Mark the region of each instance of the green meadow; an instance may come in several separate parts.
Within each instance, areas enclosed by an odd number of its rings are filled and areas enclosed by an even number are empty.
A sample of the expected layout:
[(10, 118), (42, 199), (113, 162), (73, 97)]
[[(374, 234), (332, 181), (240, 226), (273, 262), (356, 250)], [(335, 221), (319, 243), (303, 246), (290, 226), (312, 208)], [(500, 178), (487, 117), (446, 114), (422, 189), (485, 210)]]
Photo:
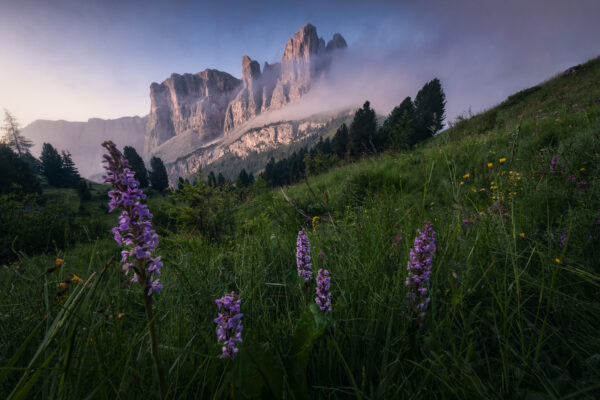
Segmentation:
[[(158, 342), (168, 388), (167, 398), (376, 399), (507, 399), (594, 399), (600, 395), (600, 61), (596, 59), (534, 87), (517, 93), (487, 112), (462, 118), (440, 133), (409, 151), (384, 153), (341, 165), (292, 186), (272, 189), (256, 184), (245, 190), (224, 194), (207, 187), (171, 193), (149, 193), (148, 203), (160, 244), (155, 253), (163, 257), (162, 292), (153, 296)], [(6, 200), (1, 211), (3, 225), (23, 234), (4, 239), (0, 269), (0, 395), (4, 398), (83, 399), (160, 398), (159, 378), (150, 349), (142, 289), (122, 273), (120, 250), (110, 232), (119, 212), (107, 213), (107, 185), (93, 185), (92, 200), (81, 204), (73, 190), (44, 191), (57, 205), (56, 212), (26, 212)], [(437, 234), (429, 293), (431, 300), (420, 327), (407, 310), (407, 262), (417, 231), (429, 220)], [(243, 341), (234, 360), (222, 359), (216, 333), (217, 299), (234, 290), (242, 300)], [(296, 237), (303, 226), (308, 233), (314, 270), (328, 269), (331, 275), (332, 313), (324, 314), (315, 304), (315, 281), (303, 282), (296, 271)]]

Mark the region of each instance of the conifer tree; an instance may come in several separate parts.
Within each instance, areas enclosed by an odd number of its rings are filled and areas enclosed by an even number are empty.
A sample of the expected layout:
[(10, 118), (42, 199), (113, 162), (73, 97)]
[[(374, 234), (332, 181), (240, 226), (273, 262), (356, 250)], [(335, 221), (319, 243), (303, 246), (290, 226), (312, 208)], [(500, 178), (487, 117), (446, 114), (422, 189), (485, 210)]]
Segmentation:
[(247, 187), (249, 184), (249, 177), (246, 170), (242, 169), (239, 174), (236, 181), (236, 187), (240, 188)]
[(151, 168), (149, 175), (152, 188), (160, 192), (164, 190), (169, 187), (168, 176), (164, 164), (160, 158), (156, 157), (152, 157), (150, 164)]
[(140, 187), (144, 188), (148, 187), (148, 173), (143, 160), (134, 148), (130, 146), (125, 146), (123, 150), (123, 154), (129, 163), (131, 169), (134, 173), (134, 178), (140, 183)]
[(37, 177), (33, 172), (29, 164), (21, 158), (6, 144), (0, 144), (0, 194), (8, 193), (14, 191), (18, 186), (18, 190), (27, 193), (38, 192), (42, 191)]
[(221, 187), (225, 185), (227, 180), (226, 179), (222, 174), (220, 171), (217, 177), (217, 184), (220, 188)]
[(402, 150), (410, 147), (415, 144), (414, 130), (415, 116), (415, 107), (410, 97), (406, 97), (401, 104), (394, 108), (380, 129), (380, 135), (386, 143), (385, 147), (397, 150)]
[(443, 122), (445, 118), (445, 94), (441, 86), (440, 80), (436, 78), (425, 84), (417, 94), (414, 101), (415, 109), (415, 129), (414, 136), (415, 142), (419, 142), (432, 136), (440, 130), (443, 126)]
[(61, 156), (55, 148), (50, 143), (44, 143), (43, 146), (40, 158), (41, 164), (41, 172), (46, 178), (50, 186), (60, 187), (62, 183), (63, 172), (63, 161)]
[(78, 188), (79, 184), (81, 178), (75, 165), (72, 159), (71, 153), (67, 151), (62, 151), (61, 161), (60, 186), (63, 187)]
[(210, 171), (207, 178), (207, 182), (208, 186), (213, 187), (213, 188), (217, 187), (217, 179), (213, 171)]
[(4, 132), (3, 141), (5, 143), (21, 158), (30, 153), (30, 149), (33, 145), (32, 141), (24, 137), (20, 132), (20, 127), (18, 122), (14, 116), (9, 111), (5, 109), (4, 112), (5, 113), (4, 124), (2, 127), (2, 131)]
[(348, 132), (348, 128), (344, 122), (337, 130), (332, 141), (332, 150), (340, 159), (344, 159), (346, 155), (348, 147), (348, 138), (349, 134)]
[(370, 106), (370, 102), (366, 101), (362, 107), (356, 111), (354, 118), (349, 130), (349, 146), (350, 152), (353, 157), (357, 157), (362, 154), (376, 152), (374, 141), (375, 133), (376, 135), (377, 124), (375, 111)]

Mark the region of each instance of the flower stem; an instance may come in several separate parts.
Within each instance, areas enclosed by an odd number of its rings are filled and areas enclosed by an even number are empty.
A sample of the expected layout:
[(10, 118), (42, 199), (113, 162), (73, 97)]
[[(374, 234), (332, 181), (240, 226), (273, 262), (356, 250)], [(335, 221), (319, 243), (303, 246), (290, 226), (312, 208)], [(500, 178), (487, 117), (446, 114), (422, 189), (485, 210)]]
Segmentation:
[(150, 342), (151, 346), (152, 355), (154, 359), (158, 372), (161, 390), (161, 398), (164, 399), (166, 398), (167, 390), (166, 378), (160, 357), (158, 343), (154, 321), (154, 318), (152, 306), (152, 300), (151, 296), (147, 296), (144, 289), (143, 297), (146, 315), (149, 325)]

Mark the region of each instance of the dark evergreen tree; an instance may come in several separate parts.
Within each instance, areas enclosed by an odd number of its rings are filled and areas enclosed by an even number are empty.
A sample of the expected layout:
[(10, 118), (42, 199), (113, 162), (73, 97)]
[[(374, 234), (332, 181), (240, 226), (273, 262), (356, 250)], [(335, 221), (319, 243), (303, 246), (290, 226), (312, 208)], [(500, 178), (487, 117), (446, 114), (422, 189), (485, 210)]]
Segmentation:
[(217, 179), (213, 171), (210, 171), (207, 178), (207, 183), (209, 187), (213, 187), (213, 188), (217, 187)]
[(363, 154), (376, 152), (374, 142), (374, 138), (376, 133), (377, 127), (376, 115), (374, 110), (370, 108), (370, 102), (366, 101), (361, 109), (357, 110), (349, 130), (349, 146), (350, 152), (353, 157), (357, 157)]
[(30, 153), (30, 149), (33, 145), (32, 141), (24, 137), (20, 132), (20, 127), (17, 120), (9, 111), (5, 109), (4, 125), (2, 126), (2, 130), (4, 133), (3, 140), (19, 157), (23, 157)]
[(217, 184), (220, 188), (221, 187), (225, 185), (227, 181), (225, 177), (223, 176), (221, 172), (220, 171), (217, 177)]
[(255, 178), (252, 172), (248, 175), (248, 177), (249, 185), (253, 185), (255, 181)]
[(11, 192), (15, 190), (19, 190), (27, 193), (40, 192), (41, 190), (38, 179), (27, 162), (20, 157), (6, 144), (0, 144), (0, 193), (2, 194)]
[(60, 185), (61, 187), (78, 188), (81, 178), (75, 165), (72, 159), (70, 152), (66, 151), (62, 151), (61, 161), (62, 163), (61, 170)]
[(443, 126), (443, 122), (445, 118), (445, 94), (441, 86), (439, 79), (436, 78), (425, 84), (417, 94), (414, 101), (415, 109), (415, 124), (414, 141), (419, 142), (432, 136), (440, 130)]
[(348, 128), (346, 124), (342, 124), (337, 130), (334, 137), (332, 141), (332, 151), (341, 159), (345, 159), (348, 148), (348, 139), (349, 135)]
[(249, 177), (246, 170), (242, 169), (239, 174), (236, 181), (236, 187), (239, 188), (244, 188), (248, 186), (249, 184)]
[(56, 149), (50, 143), (44, 143), (43, 146), (40, 158), (41, 164), (41, 172), (46, 178), (49, 185), (56, 187), (60, 187), (62, 183), (63, 172), (62, 171), (63, 162), (62, 158)]
[(183, 178), (182, 177), (178, 177), (178, 183), (177, 190), (181, 191), (183, 188), (185, 184), (185, 182)]
[(266, 182), (268, 186), (274, 186), (274, 175), (275, 161), (273, 157), (272, 157), (266, 165), (263, 173), (263, 177)]
[(415, 144), (414, 130), (415, 112), (415, 107), (410, 97), (406, 97), (399, 106), (394, 108), (379, 130), (380, 142), (385, 141), (382, 148), (391, 148), (395, 150), (401, 150), (406, 149)]
[(130, 146), (125, 146), (123, 150), (124, 157), (126, 158), (129, 164), (131, 169), (134, 173), (134, 178), (140, 183), (140, 187), (144, 188), (148, 187), (149, 183), (148, 178), (148, 173), (143, 160), (134, 148)]
[(168, 180), (168, 176), (164, 164), (160, 158), (156, 157), (152, 157), (150, 164), (151, 168), (149, 175), (150, 181), (152, 188), (160, 192), (168, 188), (169, 185)]

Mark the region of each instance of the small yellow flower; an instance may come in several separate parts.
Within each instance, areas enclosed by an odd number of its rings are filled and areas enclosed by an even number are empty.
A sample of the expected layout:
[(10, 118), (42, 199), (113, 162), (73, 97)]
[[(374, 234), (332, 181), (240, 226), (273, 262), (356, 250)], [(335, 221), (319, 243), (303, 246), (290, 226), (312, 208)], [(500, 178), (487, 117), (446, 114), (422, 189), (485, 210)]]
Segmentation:
[(463, 174), (463, 179), (468, 179), (470, 176), (469, 172), (468, 174), (467, 172), (464, 176)]
[(493, 163), (489, 162), (491, 163), (489, 163), (486, 165), (490, 168), (493, 167)]
[(506, 158), (500, 158), (499, 161), (500, 163), (504, 163), (506, 160)]
[(126, 315), (123, 313), (119, 313), (117, 316), (118, 319), (120, 319), (124, 317)]
[(580, 167), (580, 171), (585, 171), (585, 168), (582, 167), (581, 169)]
[(93, 339), (94, 338), (89, 338), (88, 344), (89, 343), (91, 345), (93, 345), (95, 343)]
[(62, 292), (63, 292), (69, 289), (69, 283), (67, 282), (62, 282), (58, 284), (57, 283), (57, 288)]
[(55, 268), (59, 268), (64, 264), (64, 260), (60, 258), (57, 258), (55, 262)]
[(525, 234), (522, 232), (521, 231), (520, 236), (521, 238), (525, 238)]
[(560, 259), (559, 258), (555, 258), (555, 262), (558, 264), (561, 264), (562, 263)]
[(83, 280), (75, 274), (74, 273), (72, 279), (71, 277), (71, 282), (77, 284), (81, 282)]

